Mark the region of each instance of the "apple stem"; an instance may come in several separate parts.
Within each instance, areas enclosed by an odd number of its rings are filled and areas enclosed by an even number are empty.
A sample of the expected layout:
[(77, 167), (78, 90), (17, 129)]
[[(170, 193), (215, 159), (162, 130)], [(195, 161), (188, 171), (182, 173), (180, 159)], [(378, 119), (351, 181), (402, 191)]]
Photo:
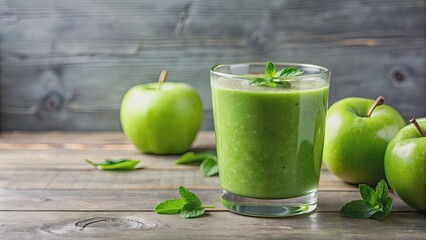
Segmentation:
[(425, 135), (423, 131), (420, 126), (416, 120), (417, 119), (413, 117), (410, 121), (415, 127), (417, 130), (420, 136), (421, 137), (425, 137)]
[(367, 114), (367, 117), (370, 117), (374, 110), (378, 105), (382, 105), (384, 103), (385, 99), (383, 96), (381, 96), (377, 97), (377, 98), (373, 104), (370, 108)]
[(158, 90), (161, 90), (161, 87), (162, 85), (165, 81), (168, 74), (168, 71), (165, 69), (163, 69), (160, 74), (158, 82), (159, 82)]

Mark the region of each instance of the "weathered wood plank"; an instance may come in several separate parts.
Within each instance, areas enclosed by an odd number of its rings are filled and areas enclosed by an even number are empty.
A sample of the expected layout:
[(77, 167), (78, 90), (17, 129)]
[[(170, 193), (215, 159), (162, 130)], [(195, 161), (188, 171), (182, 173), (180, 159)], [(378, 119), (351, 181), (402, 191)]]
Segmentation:
[(330, 94), (331, 103), (346, 96), (360, 96), (374, 98), (378, 95), (385, 95), (389, 104), (396, 107), (406, 118), (426, 115), (425, 45), (424, 16), (425, 2), (420, 0), (359, 1), (355, 0), (340, 2), (329, 0), (319, 3), (306, 0), (273, 0), (265, 4), (258, 1), (189, 1), (181, 0), (152, 2), (148, 0), (98, 1), (51, 1), (1, 0), (0, 4), (1, 100), (1, 129), (61, 129), (72, 130), (99, 129), (120, 129), (118, 110), (121, 98), (127, 89), (138, 83), (155, 81), (162, 67), (170, 70), (170, 80), (189, 82), (201, 93), (205, 108), (204, 129), (212, 129), (211, 101), (209, 83), (209, 68), (220, 63), (274, 60), (315, 63), (329, 67), (333, 72)]
[[(56, 131), (34, 132), (12, 131), (1, 132), (0, 139), (0, 149), (31, 149), (32, 145), (24, 145), (27, 144), (46, 144), (42, 149), (62, 148), (67, 149), (79, 149), (66, 146), (68, 145), (60, 146), (64, 144), (76, 144), (93, 146), (100, 145), (118, 145), (122, 144), (128, 149), (127, 145), (130, 145), (130, 141), (126, 137), (121, 131), (105, 132), (68, 132), (64, 131), (60, 132)], [(200, 131), (194, 141), (194, 147), (199, 148), (215, 148), (215, 136), (213, 131)], [(47, 145), (52, 144), (52, 147)], [(11, 144), (17, 144), (14, 146)], [(40, 149), (35, 147), (34, 149)]]
[[(129, 141), (122, 132), (106, 132), (99, 133), (91, 132), (87, 133), (83, 132), (45, 132), (41, 133), (7, 132), (0, 135), (0, 170), (30, 170), (35, 169), (42, 170), (88, 170), (91, 168), (82, 160), (87, 159), (91, 159), (95, 161), (101, 161), (108, 158), (117, 159), (126, 157), (141, 160), (140, 166), (149, 168), (166, 169), (193, 169), (195, 167), (174, 165), (174, 161), (180, 156), (176, 155), (164, 156), (141, 154)], [(214, 132), (200, 131), (193, 145), (193, 151), (214, 150), (215, 148)]]
[[(54, 170), (50, 171), (39, 170), (25, 171), (1, 171), (0, 178), (0, 189), (99, 189), (108, 189), (112, 190), (116, 189), (125, 190), (162, 190), (166, 189), (171, 190), (177, 189), (181, 185), (195, 189), (220, 189), (218, 177), (203, 178), (198, 170), (193, 168), (192, 170), (178, 169), (171, 170), (169, 169), (146, 169), (131, 171), (123, 171), (119, 172), (91, 170), (81, 171), (58, 171)], [(356, 191), (356, 186), (350, 185), (343, 182), (324, 169), (321, 174), (320, 186), (320, 190), (341, 190)]]
[(160, 215), (150, 212), (134, 212), (125, 212), (127, 213), (102, 212), (0, 212), (0, 235), (7, 239), (28, 239), (41, 238), (64, 239), (76, 238), (129, 239), (230, 239), (281, 239), (285, 238), (298, 239), (406, 239), (414, 240), (425, 239), (426, 222), (423, 215), (416, 213), (392, 213), (387, 219), (382, 222), (374, 220), (356, 219), (350, 219), (342, 217), (337, 213), (316, 213), (289, 218), (273, 219), (244, 217), (226, 212), (210, 212), (200, 219), (186, 220), (177, 215)]
[[(69, 190), (0, 190), (0, 211), (105, 211), (152, 211), (157, 204), (165, 200), (178, 197), (177, 189), (171, 190), (139, 190), (135, 191), (129, 190), (121, 190), (117, 189), (113, 190)], [(360, 194), (355, 191), (320, 191), (317, 212), (329, 212), (333, 211), (338, 212), (343, 205), (355, 199), (360, 199)], [(225, 210), (221, 203), (220, 190), (193, 190), (205, 204), (211, 204), (216, 207), (213, 211), (221, 211)], [(394, 193), (389, 194), (394, 198), (392, 212), (407, 212), (415, 210), (401, 201)]]
[[(185, 165), (175, 165), (174, 162), (180, 156), (176, 155), (163, 156), (142, 154), (135, 149), (121, 132), (96, 133), (74, 132), (6, 132), (0, 136), (0, 170), (28, 171), (33, 170), (58, 171), (83, 170), (91, 170), (90, 166), (82, 160), (87, 159), (91, 159), (95, 161), (101, 161), (108, 158), (117, 159), (126, 157), (141, 160), (140, 166), (151, 169), (158, 169), (163, 170), (168, 169), (193, 170), (197, 167)], [(194, 143), (192, 150), (197, 152), (207, 150), (215, 150), (214, 132), (208, 131), (200, 131)]]

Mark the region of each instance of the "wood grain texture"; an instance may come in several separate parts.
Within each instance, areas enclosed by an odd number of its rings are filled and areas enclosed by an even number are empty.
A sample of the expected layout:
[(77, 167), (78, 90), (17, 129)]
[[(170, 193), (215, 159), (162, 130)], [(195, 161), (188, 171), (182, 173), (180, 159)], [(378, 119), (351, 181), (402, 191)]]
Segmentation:
[[(188, 169), (188, 166), (180, 166), (173, 163), (180, 155), (159, 156), (155, 155), (142, 154), (133, 146), (122, 132), (104, 132), (100, 133), (90, 132), (37, 132), (5, 132), (0, 137), (0, 149), (1, 153), (0, 170), (14, 170), (18, 171), (27, 170), (52, 170), (61, 171), (66, 170), (70, 171), (75, 170), (91, 170), (83, 160), (88, 159), (96, 161), (102, 161), (108, 158), (112, 159), (129, 158), (141, 160), (140, 167), (146, 167), (150, 169)], [(192, 149), (194, 151), (215, 150), (214, 132), (200, 131), (195, 140)]]
[(349, 96), (359, 96), (373, 98), (379, 95), (387, 96), (387, 103), (399, 110), (405, 118), (426, 115), (425, 40), (425, 2), (421, 0), (384, 0), (365, 1), (353, 0), (347, 1), (271, 0), (266, 4), (259, 1), (206, 1), (163, 0), (154, 2), (148, 0), (98, 1), (94, 0), (60, 1), (34, 0), (0, 0), (0, 37), (1, 75), (0, 106), (1, 130), (11, 129), (116, 130), (120, 129), (118, 110), (121, 98), (127, 89), (138, 83), (155, 81), (161, 69), (168, 68), (170, 73), (169, 80), (191, 83), (203, 98), (205, 113), (203, 129), (213, 129), (209, 81), (209, 69), (215, 64), (266, 60), (302, 62), (324, 65), (332, 70), (332, 83), (330, 91), (330, 102)]
[[(425, 239), (426, 231), (425, 215), (411, 208), (400, 200), (395, 194), (391, 193), (394, 201), (391, 215), (384, 221), (344, 218), (337, 212), (346, 203), (360, 197), (356, 186), (343, 183), (323, 168), (321, 175), (318, 208), (314, 213), (296, 217), (275, 219), (245, 217), (228, 212), (220, 203), (219, 177), (203, 178), (196, 166), (177, 166), (173, 163), (177, 156), (156, 156), (140, 154), (131, 148), (123, 147), (130, 144), (121, 132), (94, 133), (56, 132), (35, 133), (7, 132), (0, 135), (0, 239), (174, 239), (333, 239)], [(209, 210), (202, 218), (186, 220), (177, 215), (158, 215), (152, 210), (156, 204), (164, 200), (178, 196), (177, 187), (183, 184), (197, 194), (205, 204), (213, 204), (217, 208)], [(99, 160), (105, 157), (119, 157), (123, 154), (141, 158), (144, 169), (124, 172), (96, 171), (81, 160), (87, 155)], [(214, 133), (201, 131), (194, 145), (194, 150), (214, 149)]]
[[(108, 189), (113, 190), (117, 189), (126, 190), (161, 190), (166, 189), (171, 190), (176, 189), (181, 185), (194, 189), (220, 189), (218, 177), (203, 178), (198, 168), (190, 167), (182, 170), (169, 168), (161, 169), (149, 169), (149, 168), (132, 171), (102, 171), (90, 169), (89, 165), (87, 171), (47, 170), (24, 170), (20, 171), (8, 170), (1, 171), (0, 178), (0, 189), (98, 189)], [(352, 185), (344, 183), (324, 169), (321, 173), (321, 178), (319, 188), (321, 190), (341, 190), (356, 191), (356, 187)]]
[[(137, 190), (139, 191), (116, 189), (112, 190), (108, 189), (73, 190), (71, 189), (36, 190), (32, 189), (28, 190), (8, 190), (4, 189), (0, 190), (0, 211), (85, 211), (89, 212), (110, 211), (144, 211), (148, 212), (152, 211), (157, 204), (165, 200), (179, 197), (177, 188), (168, 190)], [(318, 201), (318, 205), (317, 212), (338, 212), (342, 206), (350, 201), (361, 198), (359, 192), (354, 189), (350, 190), (334, 190), (320, 190)], [(223, 211), (227, 210), (221, 205), (221, 195), (219, 190), (190, 189), (200, 197), (204, 204), (210, 204), (216, 207), (210, 211)], [(415, 210), (400, 200), (394, 193), (389, 194), (394, 198), (392, 212), (415, 212)]]
[(323, 213), (317, 213), (289, 218), (273, 219), (243, 217), (229, 212), (220, 212), (208, 213), (202, 218), (186, 220), (177, 215), (160, 215), (150, 212), (136, 212), (109, 212), (0, 212), (0, 235), (8, 239), (28, 239), (41, 238), (53, 239), (88, 238), (111, 239), (242, 239), (281, 239), (285, 238), (294, 239), (408, 239), (412, 240), (425, 239), (426, 222), (423, 215), (408, 213), (393, 213), (383, 222), (372, 220), (343, 218), (337, 212)]

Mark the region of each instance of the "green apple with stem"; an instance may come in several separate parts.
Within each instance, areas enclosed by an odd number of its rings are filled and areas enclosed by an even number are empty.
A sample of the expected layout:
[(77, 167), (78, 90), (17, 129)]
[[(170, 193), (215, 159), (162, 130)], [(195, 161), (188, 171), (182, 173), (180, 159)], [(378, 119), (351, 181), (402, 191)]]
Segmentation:
[(410, 124), (400, 130), (389, 143), (386, 152), (384, 165), (386, 177), (389, 184), (395, 193), (407, 204), (419, 210), (426, 210), (426, 139), (425, 135), (426, 131), (426, 118), (416, 119), (414, 118), (409, 121), (413, 124)]
[(203, 114), (203, 109), (201, 99), (195, 90), (189, 85), (185, 83), (173, 82), (165, 82), (167, 71), (163, 70), (160, 75), (159, 82), (143, 84), (132, 87), (124, 96), (121, 104), (120, 113), (121, 124), (124, 132), (134, 145), (141, 151), (145, 153), (158, 154), (179, 154), (187, 151), (190, 147), (201, 125)]
[(405, 124), (404, 120), (398, 112), (393, 108), (383, 104), (385, 100), (383, 96), (379, 96), (375, 101), (370, 99), (362, 98), (346, 98), (337, 102), (330, 107), (327, 114), (323, 160), (328, 169), (335, 175), (347, 183), (357, 184), (363, 183), (373, 185), (385, 178), (384, 166), (384, 156), (388, 142)]

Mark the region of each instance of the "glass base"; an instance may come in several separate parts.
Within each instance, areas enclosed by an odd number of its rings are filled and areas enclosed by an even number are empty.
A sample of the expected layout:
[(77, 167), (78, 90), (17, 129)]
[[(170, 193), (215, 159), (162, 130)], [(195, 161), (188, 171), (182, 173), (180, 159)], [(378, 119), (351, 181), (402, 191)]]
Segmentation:
[(284, 217), (298, 215), (308, 213), (313, 211), (317, 208), (317, 203), (318, 191), (316, 190), (306, 195), (293, 198), (281, 199), (261, 199), (251, 198), (240, 196), (226, 190), (222, 190), (222, 204), (231, 211), (240, 214), (249, 216), (262, 217)]

